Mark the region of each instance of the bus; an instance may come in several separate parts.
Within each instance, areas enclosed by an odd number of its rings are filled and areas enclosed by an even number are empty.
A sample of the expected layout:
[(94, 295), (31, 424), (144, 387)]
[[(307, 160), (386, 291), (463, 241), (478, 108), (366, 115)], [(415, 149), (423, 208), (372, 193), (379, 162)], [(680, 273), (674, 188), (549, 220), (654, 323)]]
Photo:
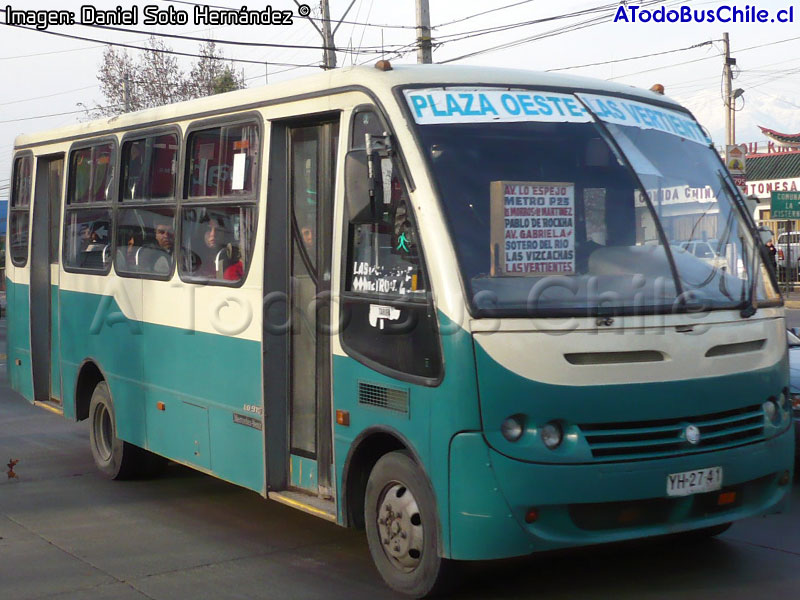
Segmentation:
[[(363, 528), (377, 570), (390, 587), (417, 598), (445, 590), (462, 563), (667, 534), (717, 535), (738, 519), (782, 510), (792, 485), (793, 440), (783, 305), (756, 224), (703, 128), (686, 109), (658, 93), (586, 78), (517, 70), (381, 63), (374, 67), (354, 67), (18, 137), (15, 141), (7, 259), (9, 373), (12, 387), (30, 401), (77, 421), (89, 419), (90, 448), (99, 470), (113, 480), (152, 474), (169, 459), (346, 527)], [(712, 240), (721, 260), (708, 262), (686, 249), (688, 243)]]

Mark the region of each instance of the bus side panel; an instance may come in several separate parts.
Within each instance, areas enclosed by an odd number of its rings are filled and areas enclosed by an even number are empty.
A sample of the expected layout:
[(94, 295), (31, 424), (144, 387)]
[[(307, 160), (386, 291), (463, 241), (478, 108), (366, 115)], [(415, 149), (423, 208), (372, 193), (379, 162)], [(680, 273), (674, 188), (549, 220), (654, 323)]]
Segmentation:
[[(7, 278), (7, 360), (9, 376), (12, 388), (33, 403), (33, 387), (31, 366), (29, 304), (29, 286), (24, 284), (16, 284)], [(19, 267), (16, 271), (22, 271)]]
[(144, 389), (141, 383), (142, 364), (141, 349), (142, 327), (140, 322), (126, 318), (114, 297), (66, 290), (60, 290), (61, 329), (60, 336), (65, 416), (76, 417), (75, 388), (80, 366), (87, 360), (95, 362), (107, 380), (114, 405), (118, 437), (138, 446), (146, 446), (146, 436), (144, 406)]
[[(149, 449), (178, 461), (212, 471), (218, 477), (259, 492), (264, 492), (263, 426), (261, 416), (244, 407), (261, 404), (261, 344), (254, 341), (180, 328), (144, 323), (146, 344), (144, 369), (147, 386), (147, 422)], [(159, 411), (158, 402), (164, 402), (164, 409)]]
[[(449, 451), (451, 438), (460, 431), (480, 431), (480, 421), (473, 347), (470, 335), (439, 312), (439, 322), (445, 368), (444, 378), (439, 386), (431, 387), (406, 383), (380, 374), (348, 356), (334, 356), (333, 368), (334, 410), (342, 409), (350, 411), (350, 427), (335, 425), (335, 455), (339, 490), (343, 489), (342, 474), (352, 443), (361, 432), (370, 427), (383, 426), (397, 431), (410, 443), (433, 487), (439, 515), (443, 556), (448, 557), (450, 552), (449, 477)], [(373, 406), (360, 402), (359, 389), (360, 382), (408, 392), (408, 413)], [(339, 502), (339, 523), (343, 521), (343, 506)], [(387, 344), (394, 343), (389, 337)]]

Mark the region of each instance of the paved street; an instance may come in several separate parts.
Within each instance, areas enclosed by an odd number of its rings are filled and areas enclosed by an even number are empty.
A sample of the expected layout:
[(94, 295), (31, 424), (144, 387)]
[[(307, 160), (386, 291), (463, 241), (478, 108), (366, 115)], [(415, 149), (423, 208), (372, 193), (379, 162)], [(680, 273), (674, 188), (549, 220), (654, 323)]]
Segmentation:
[[(94, 469), (89, 449), (87, 427), (33, 407), (7, 388), (4, 363), (0, 385), (0, 458), (4, 465), (10, 457), (19, 459), (17, 480), (0, 473), (0, 600), (36, 598), (77, 599), (296, 599), (376, 599), (397, 597), (386, 589), (371, 564), (363, 533), (343, 529), (272, 502), (240, 488), (176, 466), (158, 480), (116, 483), (102, 479)], [(800, 503), (795, 502), (787, 514), (739, 523), (718, 540), (689, 543), (670, 541), (581, 550), (471, 566), (463, 576), (457, 599), (559, 598), (706, 599), (797, 598), (800, 593)], [(5, 321), (0, 321), (0, 334), (4, 335)]]

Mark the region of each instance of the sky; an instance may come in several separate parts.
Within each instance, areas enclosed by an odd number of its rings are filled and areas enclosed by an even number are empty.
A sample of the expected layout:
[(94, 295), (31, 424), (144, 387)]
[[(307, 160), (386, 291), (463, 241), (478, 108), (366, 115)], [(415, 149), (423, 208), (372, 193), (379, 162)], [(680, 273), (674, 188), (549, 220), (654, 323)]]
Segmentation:
[[(687, 106), (708, 130), (717, 145), (725, 144), (724, 109), (722, 98), (722, 33), (729, 33), (731, 54), (737, 61), (733, 86), (745, 91), (736, 104), (736, 142), (764, 141), (759, 125), (787, 133), (800, 133), (800, 4), (788, 0), (760, 0), (756, 8), (768, 11), (767, 22), (630, 22), (632, 10), (715, 11), (726, 5), (743, 11), (754, 3), (700, 0), (627, 0), (626, 20), (614, 20), (620, 4), (609, 0), (429, 0), (435, 62), (544, 71), (557, 69), (644, 88), (661, 82), (667, 95)], [(115, 31), (77, 24), (48, 27), (46, 31), (99, 40), (88, 42), (0, 24), (0, 199), (7, 198), (14, 138), (19, 134), (50, 129), (88, 119), (81, 106), (105, 105), (96, 77), (106, 40), (142, 46), (150, 33), (165, 33), (223, 40), (310, 46), (321, 45), (321, 36), (309, 21), (299, 16), (294, 0), (273, 0), (272, 9), (294, 11), (293, 25), (211, 26), (194, 22), (193, 3), (163, 0), (124, 2), (97, 0), (93, 6), (101, 10), (138, 6), (139, 24), (121, 26), (141, 33)], [(415, 0), (330, 0), (330, 18), (337, 21), (350, 8), (335, 33), (338, 65), (371, 64), (383, 56), (397, 63), (415, 63)], [(323, 51), (312, 49), (220, 45), (227, 57), (274, 64), (238, 63), (250, 88), (318, 72)], [(8, 0), (13, 10), (68, 10), (79, 16), (82, 3), (74, 0)], [(143, 6), (154, 5), (161, 11), (186, 11), (188, 18), (186, 25), (144, 26)], [(214, 6), (263, 10), (267, 3), (242, 0), (215, 0)], [(197, 53), (199, 42), (165, 38), (166, 43), (177, 52)], [(794, 23), (770, 22), (779, 11), (792, 8)], [(308, 1), (312, 17), (321, 15), (318, 0)], [(192, 58), (178, 59), (187, 70)], [(0, 22), (5, 22), (5, 13), (0, 10)], [(722, 18), (732, 14), (723, 9)]]

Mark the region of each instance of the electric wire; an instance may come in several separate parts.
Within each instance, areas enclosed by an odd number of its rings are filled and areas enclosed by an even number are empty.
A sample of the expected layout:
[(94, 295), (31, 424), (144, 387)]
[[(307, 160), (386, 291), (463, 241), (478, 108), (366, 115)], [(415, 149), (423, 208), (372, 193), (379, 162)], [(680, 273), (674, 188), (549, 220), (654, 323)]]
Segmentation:
[[(211, 56), (205, 56), (201, 54), (182, 52), (169, 49), (151, 48), (118, 42), (101, 40), (46, 30), (40, 30), (32, 28), (14, 25), (10, 25), (5, 22), (0, 22), (0, 25), (7, 26), (34, 32), (72, 39), (102, 43), (102, 44), (158, 53), (197, 58), (206, 58), (214, 60), (263, 65), (264, 61), (257, 61), (253, 60)], [(304, 66), (294, 63), (273, 63), (279, 66)]]
[[(380, 28), (395, 29), (416, 29), (416, 26), (403, 25), (375, 24), (366, 22), (350, 21), (345, 20), (329, 19), (330, 22), (345, 24), (359, 25), (363, 26)], [(207, 6), (228, 11), (237, 11), (240, 9), (237, 8), (193, 2), (185, 0), (163, 0), (161, 1), (194, 6)], [(325, 21), (322, 17), (308, 17), (302, 17), (321, 22)]]

